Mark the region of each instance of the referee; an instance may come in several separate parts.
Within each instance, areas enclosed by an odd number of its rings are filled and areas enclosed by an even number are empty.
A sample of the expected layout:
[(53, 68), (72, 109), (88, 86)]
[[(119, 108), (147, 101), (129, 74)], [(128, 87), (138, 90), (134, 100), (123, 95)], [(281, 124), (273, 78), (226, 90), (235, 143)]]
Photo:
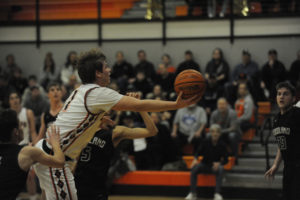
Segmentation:
[(295, 100), (295, 88), (288, 82), (281, 82), (276, 85), (277, 95), (276, 100), (280, 111), (274, 120), (272, 132), (276, 139), (278, 145), (278, 149), (276, 157), (274, 163), (270, 169), (265, 173), (265, 177), (269, 179), (273, 178), (282, 160), (284, 161), (283, 182), (283, 194), (284, 200), (300, 200), (300, 136), (300, 108), (293, 106)]

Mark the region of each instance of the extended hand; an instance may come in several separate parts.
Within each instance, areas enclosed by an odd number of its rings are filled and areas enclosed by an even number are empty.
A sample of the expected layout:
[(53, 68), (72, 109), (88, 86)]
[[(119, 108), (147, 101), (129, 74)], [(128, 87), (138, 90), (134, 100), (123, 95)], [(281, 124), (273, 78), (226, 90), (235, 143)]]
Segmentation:
[(278, 168), (276, 165), (273, 165), (265, 174), (265, 179), (272, 181), (273, 181), (275, 174)]
[(60, 140), (60, 131), (58, 127), (53, 124), (48, 128), (47, 132), (48, 132), (49, 139), (48, 140), (49, 144), (53, 146), (53, 145), (58, 144), (59, 146)]
[(181, 108), (183, 108), (196, 103), (203, 97), (199, 95), (195, 95), (187, 99), (184, 99), (182, 98), (183, 92), (180, 92), (177, 98), (176, 103), (178, 109)]

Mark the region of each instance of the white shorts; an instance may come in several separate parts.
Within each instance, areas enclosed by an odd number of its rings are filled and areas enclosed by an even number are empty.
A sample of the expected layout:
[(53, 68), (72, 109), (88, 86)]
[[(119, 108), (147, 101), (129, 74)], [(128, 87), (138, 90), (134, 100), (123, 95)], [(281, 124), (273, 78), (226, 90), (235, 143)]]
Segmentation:
[[(40, 183), (40, 187), (45, 191), (46, 197), (47, 200), (77, 200), (77, 191), (75, 185), (74, 177), (72, 173), (71, 172), (69, 164), (64, 164), (66, 165), (62, 168), (54, 168), (43, 165), (39, 163), (38, 163), (34, 165), (34, 169), (36, 174), (39, 179)], [(35, 146), (45, 151), (43, 147), (43, 141), (45, 140), (41, 139)]]

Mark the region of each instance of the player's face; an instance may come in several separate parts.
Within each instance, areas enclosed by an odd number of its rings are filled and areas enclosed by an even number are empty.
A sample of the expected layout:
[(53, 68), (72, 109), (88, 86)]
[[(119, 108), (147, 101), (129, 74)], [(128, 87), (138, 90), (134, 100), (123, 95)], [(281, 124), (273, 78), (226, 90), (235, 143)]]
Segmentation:
[(52, 100), (55, 101), (60, 101), (62, 97), (62, 91), (60, 87), (58, 86), (54, 86), (50, 87), (48, 92), (48, 96), (51, 102)]
[(286, 88), (280, 88), (280, 90), (279, 88), (277, 92), (277, 96), (276, 98), (278, 106), (281, 110), (285, 110), (286, 109), (292, 105), (294, 101), (294, 98), (290, 91)]
[(20, 100), (19, 96), (15, 93), (12, 93), (9, 97), (9, 104), (11, 108), (12, 108), (16, 107), (20, 105)]
[(110, 83), (110, 74), (111, 70), (106, 61), (104, 61), (103, 64), (102, 68), (102, 72), (98, 72), (97, 70), (96, 75), (97, 78), (98, 76), (97, 83), (98, 84), (103, 87), (107, 87)]

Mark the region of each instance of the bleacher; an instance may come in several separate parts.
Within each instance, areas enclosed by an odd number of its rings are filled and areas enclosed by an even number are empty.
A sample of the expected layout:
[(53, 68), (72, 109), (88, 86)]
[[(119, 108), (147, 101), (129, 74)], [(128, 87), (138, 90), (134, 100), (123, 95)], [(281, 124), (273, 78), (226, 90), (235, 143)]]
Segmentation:
[[(229, 157), (228, 162), (224, 167), (226, 171), (224, 186), (226, 191), (229, 191), (237, 187), (242, 187), (250, 189), (253, 188), (267, 188), (270, 186), (264, 181), (262, 181), (265, 168), (265, 161), (264, 148), (260, 146), (259, 136), (257, 134), (257, 130), (253, 128), (244, 133), (240, 142), (239, 149), (239, 165), (235, 165), (235, 157)], [(133, 171), (126, 174), (114, 182), (115, 187), (117, 188), (116, 193), (124, 193), (121, 188), (126, 188), (126, 194), (135, 194), (136, 190), (140, 187), (146, 188), (150, 187), (154, 194), (158, 194), (162, 191), (158, 188), (163, 187), (164, 189), (164, 194), (171, 195), (178, 195), (179, 191), (187, 191), (190, 184), (190, 171)], [(199, 174), (197, 185), (201, 190), (209, 188), (212, 188), (216, 185), (215, 174)], [(260, 128), (265, 118), (271, 111), (271, 106), (270, 102), (258, 102), (257, 124), (257, 128)], [(185, 154), (182, 158), (189, 170), (194, 157), (192, 154), (193, 150), (193, 146), (189, 144), (184, 147), (183, 152)], [(271, 141), (270, 147), (271, 151), (271, 158), (274, 159), (277, 147), (275, 141)], [(277, 179), (272, 187), (275, 193), (279, 191), (275, 189), (280, 187), (281, 176), (278, 181)], [(201, 155), (198, 159), (200, 163), (202, 159)], [(226, 195), (230, 197), (230, 193)]]
[[(98, 19), (98, 6), (96, 0), (40, 0), (40, 20), (71, 20)], [(9, 20), (20, 20), (24, 21), (29, 20), (35, 20), (35, 1), (31, 0), (26, 1), (22, 0), (14, 0), (10, 1), (0, 1), (0, 7), (5, 8), (9, 8), (14, 7), (18, 9), (9, 14), (3, 15), (5, 14), (0, 15), (0, 21)], [(137, 0), (101, 0), (101, 18), (106, 19), (106, 18), (115, 19), (121, 18), (125, 10), (131, 9)]]

